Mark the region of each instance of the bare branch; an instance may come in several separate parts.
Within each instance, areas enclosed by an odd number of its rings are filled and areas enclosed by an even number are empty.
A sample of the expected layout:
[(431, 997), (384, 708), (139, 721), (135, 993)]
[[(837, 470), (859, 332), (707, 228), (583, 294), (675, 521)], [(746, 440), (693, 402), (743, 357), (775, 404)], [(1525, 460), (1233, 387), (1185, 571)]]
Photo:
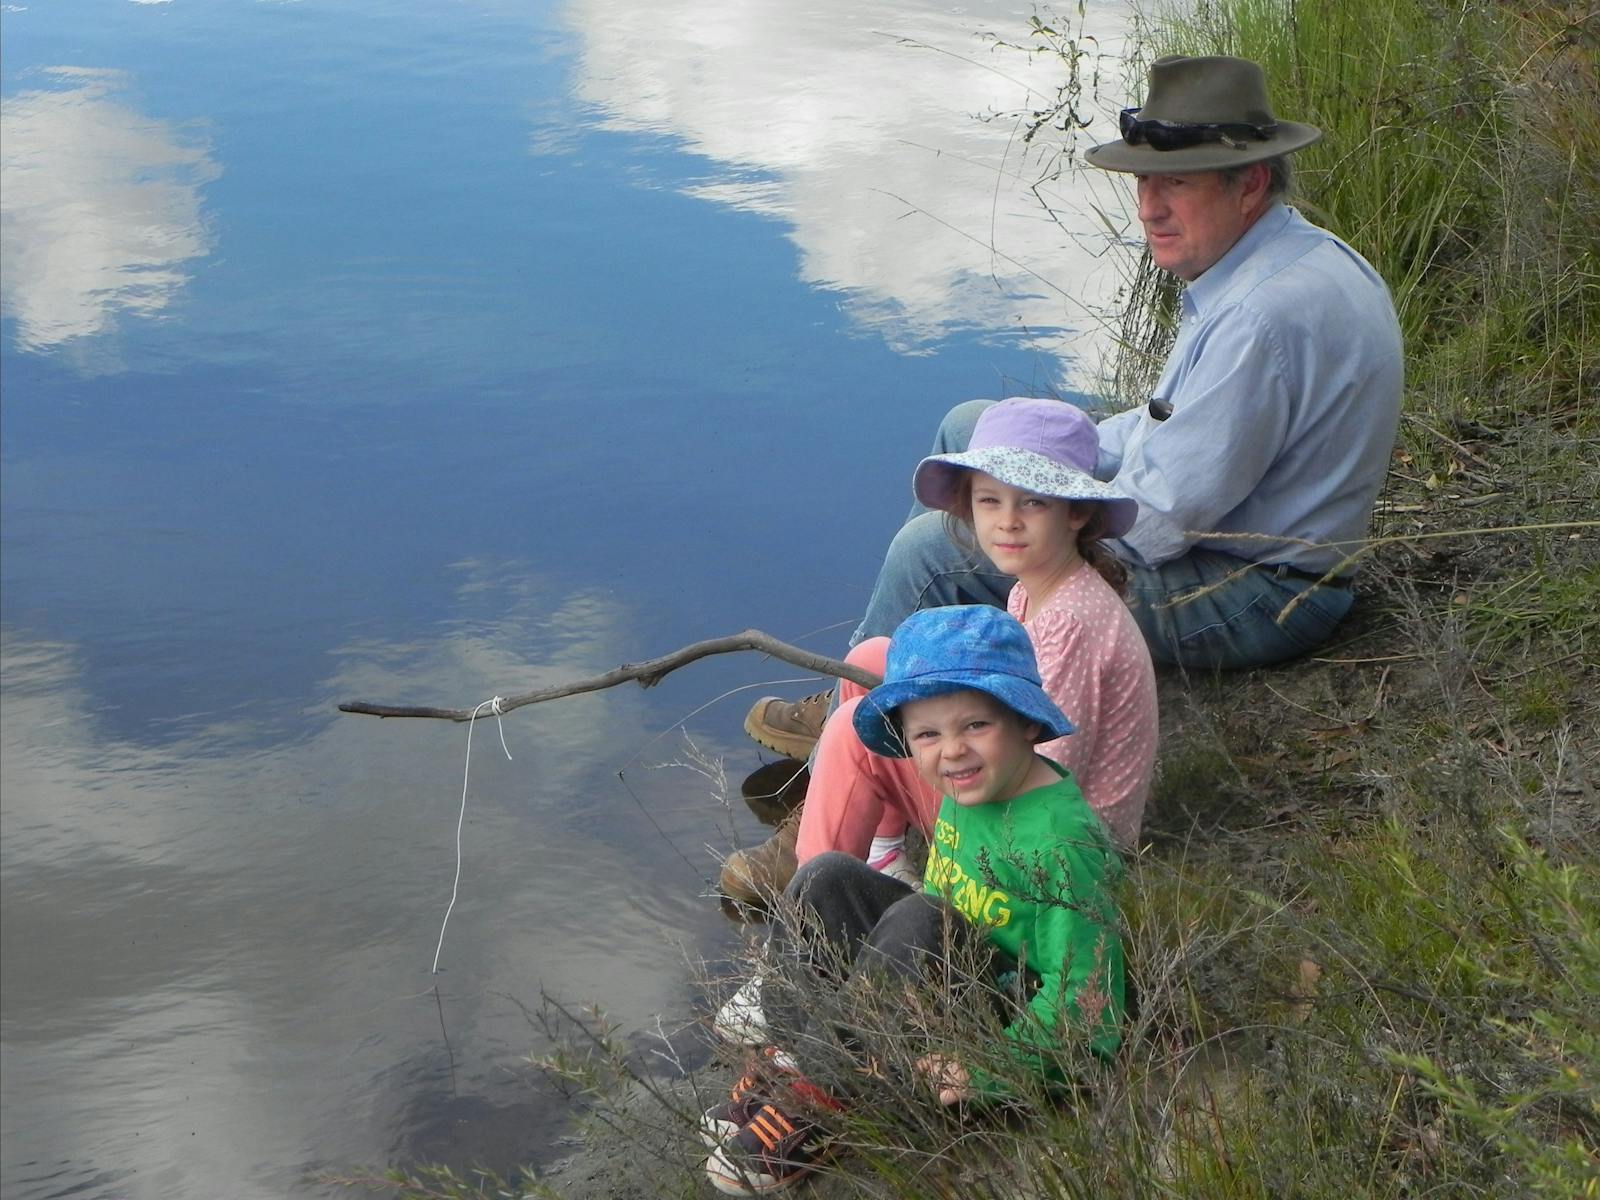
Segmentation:
[[(605, 689), (631, 681), (648, 688), (676, 669), (704, 657), (739, 651), (755, 651), (814, 673), (849, 680), (870, 688), (881, 682), (880, 677), (851, 664), (795, 647), (759, 630), (749, 629), (740, 633), (694, 643), (662, 656), (637, 664), (624, 664), (601, 675), (499, 699), (500, 713), (532, 704)], [(459, 722), (469, 720), (476, 711), (483, 716), (481, 703), (475, 709), (381, 704), (354, 700), (338, 705), (340, 712), (387, 717), (432, 718)]]

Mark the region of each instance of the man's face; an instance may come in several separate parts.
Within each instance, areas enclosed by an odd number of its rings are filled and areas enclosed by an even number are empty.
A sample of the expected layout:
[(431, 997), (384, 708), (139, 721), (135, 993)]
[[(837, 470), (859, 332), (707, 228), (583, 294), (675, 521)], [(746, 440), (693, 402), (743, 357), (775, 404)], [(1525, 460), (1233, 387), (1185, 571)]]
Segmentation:
[(1219, 171), (1186, 174), (1154, 174), (1137, 176), (1138, 213), (1154, 263), (1185, 281), (1193, 281), (1218, 261), (1233, 246), (1261, 213), (1261, 191), (1250, 174), (1233, 187), (1226, 185)]

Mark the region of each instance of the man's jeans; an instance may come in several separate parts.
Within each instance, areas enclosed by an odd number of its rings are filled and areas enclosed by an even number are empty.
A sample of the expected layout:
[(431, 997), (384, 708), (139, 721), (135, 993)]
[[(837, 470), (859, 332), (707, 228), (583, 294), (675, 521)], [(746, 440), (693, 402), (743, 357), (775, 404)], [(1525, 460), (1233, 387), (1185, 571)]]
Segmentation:
[[(1348, 587), (1319, 586), (1298, 577), (1277, 578), (1270, 568), (1248, 569), (1245, 559), (1199, 548), (1154, 568), (1128, 563), (1130, 609), (1144, 634), (1155, 661), (1193, 669), (1245, 667), (1270, 664), (1303, 655), (1327, 641), (1353, 603)], [(975, 559), (954, 545), (944, 533), (943, 515), (916, 505), (888, 549), (863, 621), (851, 639), (852, 646), (868, 637), (890, 634), (908, 614), (923, 607), (985, 602), (1003, 608), (1014, 581), (980, 554)], [(992, 402), (975, 400), (953, 408), (940, 426), (931, 454), (958, 453), (966, 447), (977, 418)], [(1291, 603), (1294, 609), (1278, 620)]]

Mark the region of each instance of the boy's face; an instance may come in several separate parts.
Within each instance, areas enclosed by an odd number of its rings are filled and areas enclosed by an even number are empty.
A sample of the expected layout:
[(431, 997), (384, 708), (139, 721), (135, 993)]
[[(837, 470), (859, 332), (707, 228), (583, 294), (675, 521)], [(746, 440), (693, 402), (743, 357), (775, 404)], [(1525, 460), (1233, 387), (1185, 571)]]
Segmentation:
[(965, 690), (903, 704), (899, 712), (904, 740), (924, 781), (960, 805), (975, 805), (1007, 800), (1020, 793), (1034, 763), (1034, 741), (1041, 730), (985, 692)]

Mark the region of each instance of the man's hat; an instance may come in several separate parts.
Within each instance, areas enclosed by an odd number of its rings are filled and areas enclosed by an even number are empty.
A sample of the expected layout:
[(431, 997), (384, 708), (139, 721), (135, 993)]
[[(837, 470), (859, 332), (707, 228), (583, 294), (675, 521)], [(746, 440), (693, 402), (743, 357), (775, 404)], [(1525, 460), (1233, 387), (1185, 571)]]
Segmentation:
[(1264, 73), (1259, 65), (1249, 60), (1223, 56), (1190, 57), (1170, 56), (1157, 59), (1150, 69), (1147, 99), (1142, 107), (1125, 109), (1121, 116), (1122, 140), (1094, 146), (1084, 156), (1090, 164), (1107, 170), (1145, 174), (1172, 174), (1211, 171), (1248, 164), (1302, 149), (1318, 140), (1322, 132), (1313, 126), (1275, 119), (1268, 103)]

